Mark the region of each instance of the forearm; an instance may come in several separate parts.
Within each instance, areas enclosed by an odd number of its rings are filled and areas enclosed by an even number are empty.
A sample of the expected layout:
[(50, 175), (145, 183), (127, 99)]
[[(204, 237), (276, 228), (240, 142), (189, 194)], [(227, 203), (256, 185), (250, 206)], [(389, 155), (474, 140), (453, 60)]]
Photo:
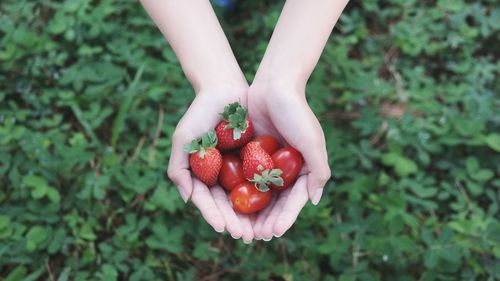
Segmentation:
[(254, 81), (265, 82), (268, 80), (283, 81), (293, 81), (300, 87), (304, 86), (317, 63), (330, 34), (334, 26), (346, 5), (349, 0), (287, 0), (281, 14), (270, 41), (263, 59), (257, 73)]
[(143, 6), (167, 40), (179, 59), (186, 76), (197, 92), (204, 87), (210, 87), (214, 85), (240, 86), (247, 83), (240, 69), (228, 42), (212, 8), (209, 1), (205, 0), (140, 0)]

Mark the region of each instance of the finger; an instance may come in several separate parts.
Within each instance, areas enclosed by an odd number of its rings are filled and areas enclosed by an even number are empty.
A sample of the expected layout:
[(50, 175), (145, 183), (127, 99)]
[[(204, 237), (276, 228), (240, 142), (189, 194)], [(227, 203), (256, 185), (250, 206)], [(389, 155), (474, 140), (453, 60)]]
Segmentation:
[(304, 147), (298, 148), (302, 153), (306, 167), (309, 172), (307, 175), (307, 186), (308, 196), (314, 205), (317, 205), (321, 197), (323, 189), (325, 185), (331, 176), (331, 171), (328, 162), (328, 156), (323, 133), (319, 134), (312, 140), (309, 148)]
[(225, 221), (223, 216), (221, 212), (217, 206), (207, 186), (205, 185), (197, 179), (193, 179), (194, 186), (191, 198), (193, 203), (200, 211), (205, 220), (218, 232), (223, 232), (225, 227)]
[(319, 202), (321, 198), (323, 193), (324, 187), (330, 177), (330, 173), (327, 173), (325, 169), (325, 172), (316, 173), (312, 173), (308, 174), (308, 183), (307, 181), (308, 194), (312, 204), (317, 205)]
[(239, 219), (234, 210), (231, 206), (228, 199), (227, 195), (222, 188), (218, 186), (215, 186), (210, 189), (211, 194), (225, 221), (226, 229), (229, 233), (234, 239), (238, 239), (242, 237), (242, 225)]
[[(297, 148), (302, 154), (306, 167), (309, 172), (307, 175), (307, 186), (308, 196), (314, 205), (317, 205), (322, 195), (323, 188), (331, 176), (331, 171), (328, 162), (328, 156), (324, 136), (321, 129), (319, 129), (321, 133), (311, 138), (308, 145), (301, 143)], [(317, 125), (320, 128), (319, 122)]]
[(243, 232), (242, 235), (243, 242), (246, 244), (250, 244), (252, 241), (254, 237), (254, 234), (252, 226), (250, 215), (238, 214), (237, 215), (241, 223)]
[(189, 164), (188, 155), (183, 149), (183, 145), (189, 142), (189, 140), (185, 140), (185, 137), (179, 133), (174, 133), (170, 159), (167, 172), (169, 177), (179, 189), (179, 192), (184, 202), (187, 202), (191, 196), (193, 189), (193, 184), (189, 168)]
[(190, 171), (186, 169), (182, 169), (175, 172), (169, 172), (169, 177), (174, 183), (177, 187), (180, 195), (182, 199), (186, 204), (187, 202), (191, 196), (193, 188), (192, 187), (192, 180)]
[[(331, 173), (328, 163), (328, 157), (324, 133), (318, 120), (307, 104), (305, 100), (297, 99), (287, 99), (282, 101), (285, 103), (284, 108), (290, 107), (295, 109), (293, 115), (287, 114), (272, 114), (273, 124), (280, 124), (277, 127), (279, 131), (285, 138), (287, 142), (301, 152), (304, 159), (305, 165), (309, 171), (307, 185), (309, 197), (315, 206), (319, 202), (322, 193), (322, 189), (330, 177)], [(301, 124), (300, 133), (291, 133), (287, 124)]]
[(284, 207), (288, 197), (291, 191), (291, 187), (281, 192), (278, 197), (275, 204), (272, 209), (262, 226), (261, 232), (263, 241), (267, 241), (271, 240), (274, 234), (274, 225)]
[(290, 193), (285, 204), (274, 225), (273, 230), (274, 236), (281, 237), (293, 224), (296, 220), (300, 212), (307, 202), (308, 201), (307, 180), (307, 176), (302, 176), (297, 180)]
[(254, 236), (255, 240), (262, 240), (262, 227), (267, 218), (274, 206), (276, 201), (276, 196), (273, 196), (272, 200), (268, 206), (262, 210), (256, 215), (254, 219), (255, 221), (253, 225)]

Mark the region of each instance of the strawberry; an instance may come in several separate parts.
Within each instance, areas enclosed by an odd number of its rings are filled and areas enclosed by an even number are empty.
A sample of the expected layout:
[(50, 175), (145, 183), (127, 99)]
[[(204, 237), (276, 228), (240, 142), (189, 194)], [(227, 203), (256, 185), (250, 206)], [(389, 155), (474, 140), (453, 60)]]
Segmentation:
[(184, 146), (185, 151), (191, 154), (189, 160), (191, 170), (195, 175), (199, 179), (209, 187), (213, 186), (217, 183), (217, 179), (222, 165), (222, 158), (221, 154), (217, 148), (215, 148), (217, 144), (217, 137), (213, 129), (199, 139), (194, 139), (191, 143)]
[(269, 190), (269, 184), (274, 184), (279, 186), (283, 186), (283, 180), (280, 176), (282, 171), (278, 169), (274, 169), (274, 164), (270, 155), (261, 147), (259, 143), (251, 141), (241, 149), (241, 154), (243, 161), (243, 170), (245, 177), (251, 181), (256, 183), (259, 190), (264, 191)]
[(235, 102), (226, 106), (221, 114), (223, 120), (217, 125), (215, 129), (218, 139), (218, 143), (217, 148), (220, 150), (225, 151), (243, 146), (251, 140), (253, 133), (253, 125), (251, 121), (248, 117), (248, 112), (246, 108), (242, 106), (237, 102)]

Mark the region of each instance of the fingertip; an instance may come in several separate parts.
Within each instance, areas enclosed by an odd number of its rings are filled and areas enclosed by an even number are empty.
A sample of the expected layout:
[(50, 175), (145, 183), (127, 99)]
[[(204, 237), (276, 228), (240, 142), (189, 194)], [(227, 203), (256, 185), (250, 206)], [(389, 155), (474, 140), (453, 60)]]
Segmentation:
[(313, 193), (312, 197), (311, 195), (311, 200), (312, 204), (316, 206), (319, 202), (322, 196), (323, 190), (323, 188), (317, 188)]
[(248, 241), (251, 242), (254, 238), (254, 234), (252, 229), (245, 229), (247, 230), (243, 230), (242, 234), (242, 238), (244, 241)]
[(204, 216), (206, 221), (213, 227), (216, 232), (221, 233), (225, 231), (226, 230), (226, 226), (225, 222), (222, 218), (218, 217), (214, 217), (210, 216), (211, 217), (205, 216)]
[(185, 204), (186, 203), (187, 203), (189, 199), (189, 194), (187, 190), (186, 192), (186, 189), (180, 186), (178, 186), (179, 193), (181, 197)]
[(194, 179), (192, 184), (196, 184), (192, 193), (191, 199), (193, 203), (200, 211), (203, 217), (207, 222), (207, 223), (213, 227), (215, 231), (219, 232), (219, 233), (224, 231), (226, 224), (223, 216), (209, 190), (200, 180)]
[(273, 228), (273, 232), (274, 236), (278, 238), (284, 235), (289, 228), (290, 228), (293, 223), (294, 222), (289, 222), (283, 219), (279, 218), (279, 220), (278, 220)]
[(261, 235), (262, 233), (262, 238), (264, 241), (268, 241), (271, 240), (274, 234), (273, 231), (273, 225), (272, 227), (271, 223), (266, 223), (262, 228)]
[(238, 239), (242, 238), (243, 234), (242, 227), (240, 226), (227, 225), (227, 230), (233, 239)]
[(317, 205), (321, 199), (324, 187), (327, 181), (323, 178), (324, 179), (319, 179), (314, 175), (310, 174), (308, 175), (307, 186), (308, 196), (311, 201), (313, 205)]
[(224, 232), (224, 225), (222, 224), (212, 224), (212, 226), (216, 232), (220, 233)]
[(228, 229), (228, 231), (233, 239), (238, 239), (242, 238), (242, 234), (241, 232), (233, 231), (229, 231)]
[(191, 176), (190, 171), (186, 169), (182, 169), (174, 173), (169, 174), (170, 179), (176, 184), (179, 191), (181, 197), (185, 203), (191, 198), (193, 189), (193, 182)]

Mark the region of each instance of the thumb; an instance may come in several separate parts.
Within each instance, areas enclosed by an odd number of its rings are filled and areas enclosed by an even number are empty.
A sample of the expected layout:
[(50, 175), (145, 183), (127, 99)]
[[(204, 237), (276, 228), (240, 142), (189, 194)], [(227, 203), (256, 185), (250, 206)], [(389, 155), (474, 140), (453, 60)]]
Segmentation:
[(186, 202), (190, 199), (193, 189), (193, 184), (191, 175), (189, 167), (188, 155), (183, 151), (182, 146), (183, 141), (179, 141), (177, 137), (174, 137), (171, 152), (171, 156), (169, 160), (168, 171), (167, 170), (168, 176), (177, 186), (182, 199)]
[(312, 204), (317, 205), (319, 202), (322, 196), (324, 187), (331, 175), (329, 167), (323, 171), (318, 173), (316, 171), (309, 174), (308, 175), (308, 180), (307, 184), (309, 197), (312, 203)]
[(185, 169), (181, 169), (174, 172), (169, 172), (168, 175), (169, 177), (174, 183), (177, 187), (180, 194), (184, 202), (187, 203), (187, 202), (191, 197), (193, 189), (192, 184), (192, 180), (191, 175), (189, 170)]

